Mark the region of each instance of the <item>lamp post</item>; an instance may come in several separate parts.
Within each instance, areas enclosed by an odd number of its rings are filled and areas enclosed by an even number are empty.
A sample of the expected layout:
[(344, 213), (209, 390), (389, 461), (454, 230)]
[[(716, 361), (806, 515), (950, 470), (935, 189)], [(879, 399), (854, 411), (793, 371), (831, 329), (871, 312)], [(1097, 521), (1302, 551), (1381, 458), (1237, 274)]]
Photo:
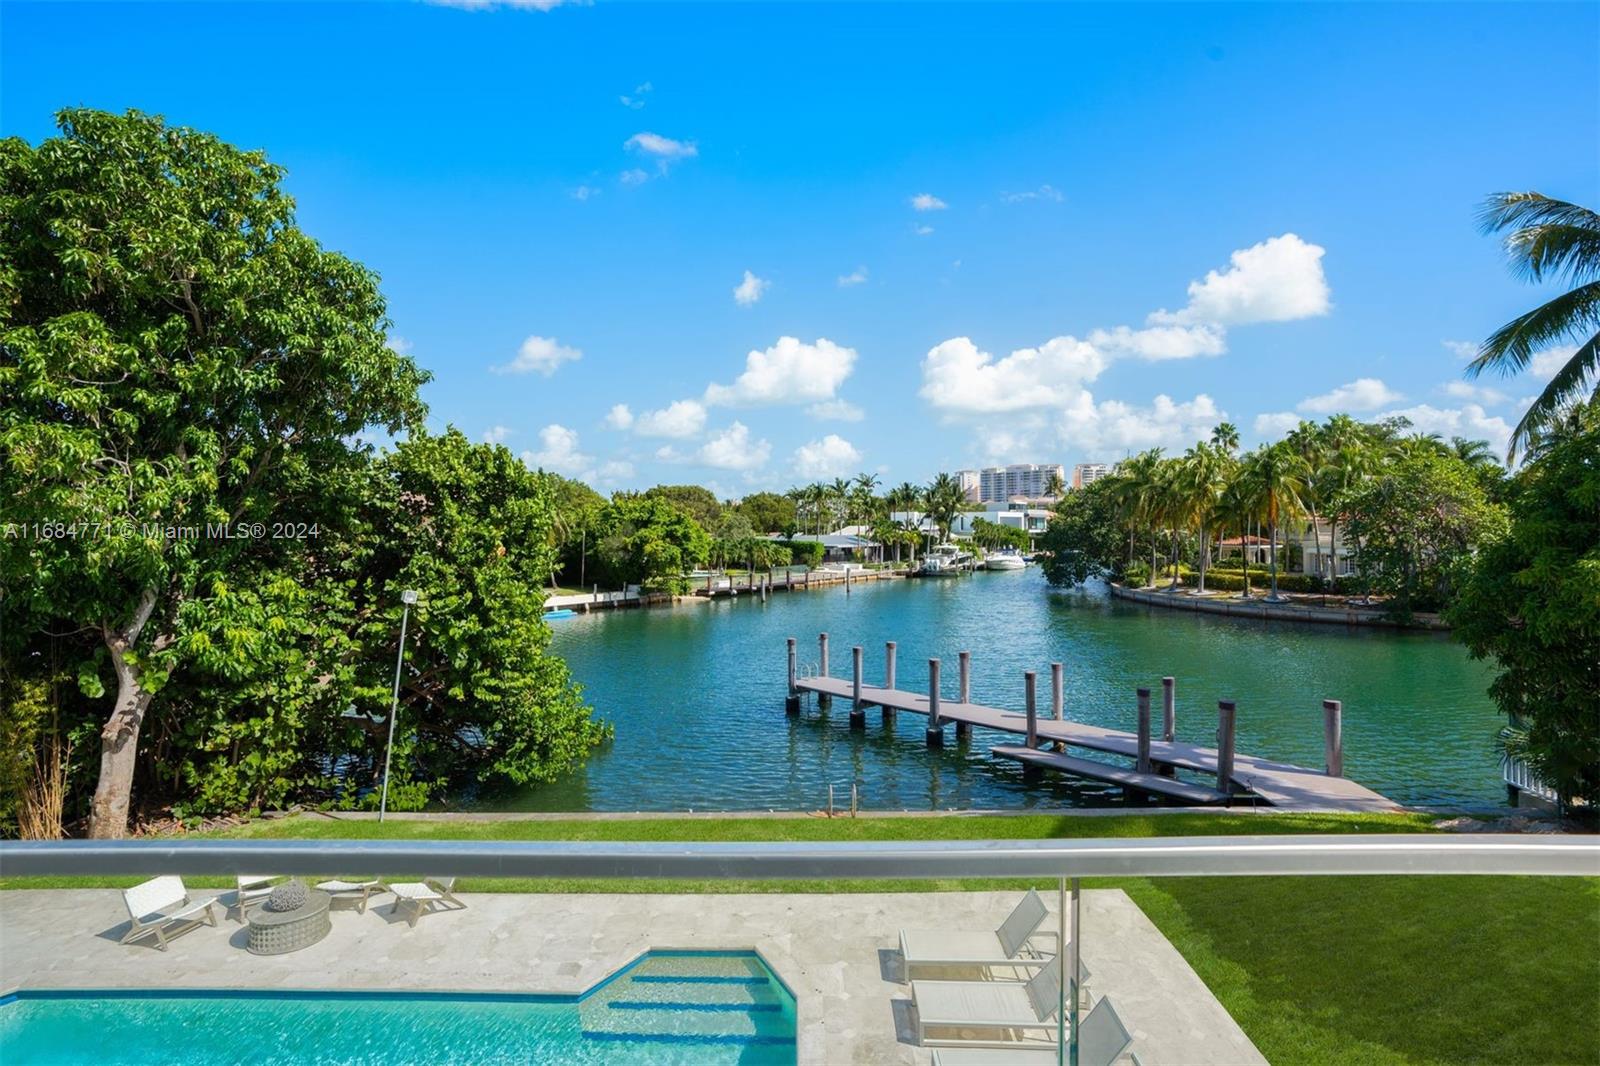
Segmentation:
[(383, 822), (386, 812), (386, 806), (395, 723), (398, 707), (398, 698), (406, 636), (409, 608), (418, 601), (418, 593), (414, 590), (404, 590), (401, 595), (403, 606), (402, 621), (394, 682), (392, 703), (388, 726), (388, 742), (386, 747), (385, 762), (380, 801), (379, 822)]

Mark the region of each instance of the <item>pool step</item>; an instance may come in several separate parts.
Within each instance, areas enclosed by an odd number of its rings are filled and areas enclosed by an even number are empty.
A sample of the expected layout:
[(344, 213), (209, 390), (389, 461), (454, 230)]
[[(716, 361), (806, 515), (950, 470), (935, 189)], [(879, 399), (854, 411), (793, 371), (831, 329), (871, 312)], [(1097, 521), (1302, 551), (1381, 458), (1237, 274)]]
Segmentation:
[(582, 1035), (587, 1040), (644, 1044), (679, 1044), (761, 1046), (775, 1046), (792, 1045), (795, 1039), (789, 1035), (702, 1034), (638, 1031), (603, 1031), (584, 1029)]

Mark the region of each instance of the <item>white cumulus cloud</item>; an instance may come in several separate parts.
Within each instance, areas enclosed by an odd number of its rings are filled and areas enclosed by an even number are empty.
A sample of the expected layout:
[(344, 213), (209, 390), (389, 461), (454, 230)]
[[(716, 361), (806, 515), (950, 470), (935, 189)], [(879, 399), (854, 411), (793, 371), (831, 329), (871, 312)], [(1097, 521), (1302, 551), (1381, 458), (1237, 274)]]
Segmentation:
[(863, 284), (868, 280), (868, 268), (861, 265), (849, 274), (839, 276), (837, 280), (838, 287), (848, 287)]
[(999, 361), (964, 336), (946, 340), (929, 351), (922, 364), (923, 384), (919, 394), (935, 407), (949, 413), (989, 413), (1066, 406), (1077, 401), (1084, 392), (1085, 383), (1093, 381), (1107, 366), (1106, 356), (1092, 344), (1069, 336), (1060, 336), (1036, 348), (1017, 349)]
[(1527, 373), (1538, 379), (1547, 381), (1570, 360), (1577, 350), (1575, 345), (1548, 348), (1533, 354), (1526, 369)]
[(800, 446), (794, 453), (795, 472), (802, 478), (809, 480), (841, 476), (858, 468), (862, 457), (860, 452), (848, 441), (835, 434), (829, 434), (818, 440), (814, 440)]
[(1490, 387), (1477, 385), (1463, 381), (1449, 381), (1440, 388), (1444, 394), (1455, 399), (1466, 400), (1486, 405), (1496, 405), (1505, 401), (1506, 395), (1499, 390)]
[(857, 358), (855, 350), (820, 337), (813, 343), (805, 343), (794, 337), (784, 336), (766, 350), (752, 350), (747, 354), (745, 370), (731, 385), (709, 384), (704, 397), (706, 405), (763, 405), (817, 402), (833, 399), (837, 389), (852, 372)]
[(587, 468), (592, 460), (580, 450), (578, 432), (558, 424), (549, 424), (539, 431), (540, 448), (535, 451), (524, 451), (521, 457), (528, 465), (565, 474), (574, 474)]
[(920, 236), (927, 236), (934, 233), (934, 228), (929, 225), (918, 225), (913, 228), (913, 234)]
[(909, 200), (911, 207), (919, 212), (943, 210), (948, 207), (947, 203), (938, 197), (925, 192), (912, 196)]
[(1207, 394), (1198, 394), (1192, 400), (1179, 402), (1164, 394), (1156, 396), (1148, 407), (1110, 400), (1096, 404), (1086, 391), (1077, 403), (1063, 411), (1058, 424), (1061, 443), (1076, 454), (1083, 454), (1092, 459), (1111, 460), (1153, 447), (1161, 447), (1175, 452), (1209, 436), (1212, 427), (1227, 417)]
[(630, 407), (626, 404), (619, 403), (612, 406), (606, 415), (605, 424), (612, 429), (625, 430), (631, 427), (634, 422), (634, 416)]
[(639, 168), (631, 168), (622, 172), (619, 177), (619, 181), (626, 186), (636, 186), (644, 183), (649, 180), (649, 173)]
[(698, 452), (698, 460), (705, 465), (727, 470), (753, 470), (765, 465), (770, 455), (770, 443), (763, 439), (752, 441), (749, 429), (742, 423), (735, 421), (724, 430), (712, 436)]
[(1299, 411), (1318, 414), (1360, 413), (1374, 410), (1400, 401), (1403, 397), (1377, 378), (1360, 378), (1320, 395), (1305, 398), (1296, 406)]
[(1252, 424), (1256, 433), (1263, 438), (1273, 439), (1281, 437), (1296, 428), (1303, 419), (1300, 415), (1290, 412), (1271, 412), (1257, 415)]
[(1112, 354), (1132, 356), (1153, 361), (1220, 355), (1226, 351), (1226, 338), (1222, 329), (1213, 325), (1202, 324), (1190, 326), (1170, 325), (1132, 329), (1124, 325), (1110, 330), (1096, 329), (1089, 334), (1088, 342)]
[(561, 344), (554, 338), (531, 335), (524, 340), (515, 358), (508, 363), (492, 368), (497, 373), (517, 374), (535, 372), (548, 376), (552, 375), (562, 363), (581, 359), (581, 350)]
[(732, 291), (735, 302), (741, 306), (750, 306), (757, 303), (770, 285), (770, 280), (759, 277), (749, 270), (745, 270), (741, 281)]
[(1475, 358), (1479, 347), (1477, 343), (1469, 341), (1447, 339), (1440, 341), (1442, 345), (1460, 359), (1464, 361)]
[(812, 404), (805, 409), (806, 414), (819, 420), (853, 422), (861, 421), (865, 413), (857, 406), (843, 399), (836, 399)]
[[(660, 170), (665, 173), (672, 164), (698, 155), (698, 148), (694, 142), (674, 139), (651, 132), (641, 132), (633, 135), (624, 142), (624, 148), (655, 159)], [(623, 178), (627, 182), (627, 174)]]
[(501, 444), (512, 435), (514, 431), (507, 427), (500, 425), (495, 425), (485, 432), (483, 436), (484, 442), (490, 444)]
[(1321, 263), (1326, 249), (1305, 241), (1291, 232), (1232, 253), (1227, 270), (1214, 270), (1188, 286), (1189, 304), (1178, 312), (1158, 311), (1149, 316), (1152, 324), (1214, 323), (1224, 325), (1288, 321), (1327, 314), (1331, 306), (1330, 292)]
[(547, 12), (565, 4), (582, 2), (582, 0), (427, 0), (430, 4), (470, 11), (490, 11), (499, 9), (524, 10)]
[(1505, 454), (1512, 428), (1502, 417), (1489, 415), (1480, 404), (1468, 403), (1458, 408), (1438, 408), (1425, 404), (1383, 412), (1382, 418), (1400, 417), (1409, 420), (1413, 433), (1435, 433), (1446, 438), (1458, 436), (1473, 440), (1486, 440), (1497, 454)]
[(635, 432), (642, 436), (682, 439), (698, 435), (703, 428), (706, 420), (706, 407), (695, 400), (680, 400), (670, 404), (665, 408), (638, 415), (633, 424)]

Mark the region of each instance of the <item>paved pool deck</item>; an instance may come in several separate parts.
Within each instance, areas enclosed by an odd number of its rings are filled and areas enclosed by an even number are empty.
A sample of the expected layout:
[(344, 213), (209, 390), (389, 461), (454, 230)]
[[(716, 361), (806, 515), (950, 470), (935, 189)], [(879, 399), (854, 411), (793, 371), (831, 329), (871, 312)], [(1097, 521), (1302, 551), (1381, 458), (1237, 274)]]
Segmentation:
[[(202, 926), (173, 940), (168, 951), (116, 942), (128, 926), (120, 892), (104, 890), (0, 891), (0, 994), (18, 988), (246, 988), (464, 990), (580, 993), (650, 948), (757, 948), (797, 995), (801, 1064), (929, 1064), (932, 1052), (916, 1045), (910, 987), (902, 978), (897, 935), (899, 928), (993, 928), (1017, 901), (1017, 893), (777, 894), (462, 894), (466, 909), (427, 914), (413, 927), (390, 911), (391, 896), (377, 897), (366, 913), (340, 908), (326, 939), (295, 954), (260, 958), (245, 951), (245, 930), (218, 910), (219, 927)], [(1109, 995), (1135, 1040), (1130, 1050), (1144, 1064), (1259, 1064), (1267, 1061), (1167, 940), (1121, 890), (1107, 889), (1083, 893), (1083, 961), (1093, 975), (1086, 985), (1094, 999)]]

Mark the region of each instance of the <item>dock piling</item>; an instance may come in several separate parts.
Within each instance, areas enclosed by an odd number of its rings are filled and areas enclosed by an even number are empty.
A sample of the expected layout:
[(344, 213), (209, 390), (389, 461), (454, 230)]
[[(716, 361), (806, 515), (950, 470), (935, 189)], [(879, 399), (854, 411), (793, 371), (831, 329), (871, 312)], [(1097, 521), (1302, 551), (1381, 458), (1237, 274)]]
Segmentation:
[[(1059, 662), (1052, 662), (1051, 667), (1052, 705), (1052, 717), (1057, 722), (1064, 722), (1064, 675), (1063, 664)], [(1053, 746), (1054, 750), (1058, 752), (1065, 752), (1065, 745), (1058, 740)]]
[(1036, 697), (1036, 682), (1037, 676), (1035, 671), (1024, 671), (1025, 693), (1026, 735), (1025, 743), (1028, 748), (1038, 748), (1038, 727)]
[(858, 645), (852, 647), (852, 704), (849, 717), (849, 724), (852, 729), (865, 729), (865, 712), (862, 700), (863, 664), (863, 647)]
[[(959, 688), (958, 701), (963, 704), (970, 703), (970, 652), (964, 650), (959, 653)], [(963, 721), (958, 721), (956, 727), (956, 735), (958, 739), (967, 738), (971, 736), (971, 724)]]
[[(896, 665), (897, 643), (893, 641), (887, 641), (885, 647), (885, 676), (884, 687), (891, 691), (895, 689), (896, 681)], [(891, 706), (885, 703), (882, 708), (882, 717), (884, 724), (888, 725), (894, 723), (896, 716), (896, 710)]]
[(1218, 702), (1218, 753), (1217, 764), (1218, 790), (1226, 794), (1233, 794), (1233, 777), (1236, 723), (1236, 702), (1223, 700)]
[[(819, 633), (819, 677), (830, 677), (828, 633)], [(832, 701), (832, 695), (825, 693), (817, 693), (817, 705), (819, 710), (826, 711), (831, 709)]]
[(1175, 678), (1171, 676), (1162, 677), (1163, 701), (1163, 722), (1162, 739), (1169, 743), (1175, 741)]
[(1342, 754), (1342, 702), (1337, 700), (1323, 700), (1323, 709), (1325, 740), (1325, 772), (1328, 776), (1343, 777)]
[(940, 659), (929, 658), (929, 707), (928, 724), (925, 735), (926, 742), (931, 747), (942, 747), (944, 738), (940, 717)]
[(787, 641), (788, 663), (788, 685), (785, 703), (785, 713), (790, 716), (797, 716), (800, 711), (800, 699), (797, 683), (798, 666), (797, 661), (797, 640), (791, 636)]
[(1150, 746), (1151, 738), (1151, 694), (1149, 688), (1137, 688), (1137, 753), (1136, 768), (1139, 773), (1150, 774), (1151, 770)]

